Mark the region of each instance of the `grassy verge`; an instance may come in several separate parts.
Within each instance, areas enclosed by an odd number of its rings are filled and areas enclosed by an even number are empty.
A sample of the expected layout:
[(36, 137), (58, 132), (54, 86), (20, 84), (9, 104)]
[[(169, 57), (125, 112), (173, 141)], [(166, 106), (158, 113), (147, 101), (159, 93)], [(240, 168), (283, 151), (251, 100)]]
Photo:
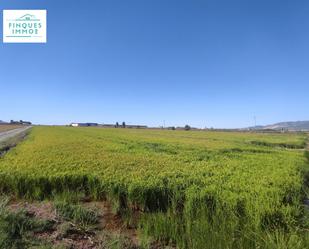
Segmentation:
[(71, 221), (77, 224), (86, 230), (88, 230), (87, 227), (94, 225), (98, 223), (98, 213), (94, 211), (96, 210), (87, 209), (78, 204), (73, 204), (66, 202), (56, 202), (55, 204), (55, 208), (59, 216), (66, 220)]
[(38, 240), (34, 239), (34, 234), (36, 233), (45, 231), (51, 229), (53, 225), (53, 223), (46, 220), (37, 219), (30, 214), (26, 211), (21, 209), (15, 212), (10, 211), (6, 207), (9, 201), (8, 197), (1, 196), (0, 199), (0, 249), (8, 249), (13, 248), (20, 249), (33, 247), (38, 246), (46, 246)]
[(5, 124), (0, 124), (0, 132), (3, 132), (19, 128), (23, 127), (25, 127), (21, 125)]
[(0, 142), (0, 157), (2, 156), (8, 151), (12, 148), (14, 147), (20, 142), (25, 139), (25, 138), (30, 132), (31, 131), (27, 130), (23, 132), (22, 132), (15, 136), (8, 139), (3, 142)]

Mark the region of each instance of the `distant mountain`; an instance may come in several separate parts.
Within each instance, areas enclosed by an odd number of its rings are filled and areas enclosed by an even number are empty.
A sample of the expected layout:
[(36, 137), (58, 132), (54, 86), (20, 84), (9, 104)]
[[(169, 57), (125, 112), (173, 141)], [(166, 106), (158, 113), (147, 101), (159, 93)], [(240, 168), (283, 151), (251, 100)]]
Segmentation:
[(4, 121), (0, 120), (0, 124), (2, 123), (6, 123)]
[(249, 127), (249, 129), (253, 129), (264, 130), (268, 129), (275, 130), (281, 130), (298, 131), (309, 131), (309, 121), (292, 121), (290, 122), (282, 122), (270, 125), (260, 126), (253, 127)]

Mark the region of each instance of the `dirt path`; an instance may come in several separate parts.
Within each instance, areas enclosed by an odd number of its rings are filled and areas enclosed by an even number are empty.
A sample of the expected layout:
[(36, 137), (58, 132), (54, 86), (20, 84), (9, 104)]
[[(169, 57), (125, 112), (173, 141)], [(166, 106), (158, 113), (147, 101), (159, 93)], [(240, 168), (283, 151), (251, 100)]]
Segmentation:
[(3, 132), (0, 133), (0, 143), (5, 141), (11, 138), (16, 136), (21, 133), (33, 127), (29, 126), (26, 126), (28, 127), (24, 127), (11, 130)]

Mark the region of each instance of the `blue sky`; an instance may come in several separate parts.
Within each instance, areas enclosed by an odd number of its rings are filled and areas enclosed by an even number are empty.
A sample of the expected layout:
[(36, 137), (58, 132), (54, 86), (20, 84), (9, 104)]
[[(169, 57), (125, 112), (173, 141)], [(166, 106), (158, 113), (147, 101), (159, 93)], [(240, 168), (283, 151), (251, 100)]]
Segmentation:
[(122, 122), (144, 124), (155, 126), (163, 125), (163, 119), (167, 125), (181, 125), (188, 124), (199, 127), (244, 127), (253, 125), (255, 115), (258, 125), (290, 120), (309, 120), (309, 1), (305, 0), (232, 0), (187, 1), (175, 0), (112, 0), (108, 1), (96, 0), (89, 1), (71, 0), (62, 1), (58, 0), (1, 0), (0, 5), (2, 26), (2, 9), (48, 9), (48, 44), (2, 44), (2, 27), (0, 29), (0, 120), (23, 119), (44, 124), (65, 124), (73, 121), (109, 123)]

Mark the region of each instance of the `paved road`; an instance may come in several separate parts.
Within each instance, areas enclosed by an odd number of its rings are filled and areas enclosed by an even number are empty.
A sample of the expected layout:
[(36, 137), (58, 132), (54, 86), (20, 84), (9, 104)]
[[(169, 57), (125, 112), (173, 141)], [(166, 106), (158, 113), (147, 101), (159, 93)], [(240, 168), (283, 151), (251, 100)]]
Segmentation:
[(31, 128), (31, 126), (26, 126), (28, 127), (24, 127), (11, 130), (3, 132), (0, 132), (0, 142), (2, 142), (19, 134)]

